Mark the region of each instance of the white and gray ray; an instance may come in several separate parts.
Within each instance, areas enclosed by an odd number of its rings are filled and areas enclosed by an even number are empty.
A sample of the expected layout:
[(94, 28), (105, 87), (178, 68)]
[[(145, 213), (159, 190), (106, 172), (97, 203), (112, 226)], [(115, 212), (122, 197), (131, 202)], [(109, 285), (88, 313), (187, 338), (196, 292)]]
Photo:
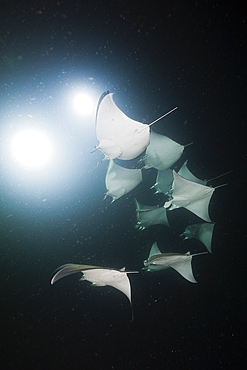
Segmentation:
[(194, 277), (192, 270), (191, 261), (192, 263), (192, 257), (198, 255), (208, 253), (206, 252), (191, 255), (189, 251), (185, 254), (173, 253), (161, 253), (157, 245), (157, 241), (152, 246), (148, 259), (144, 261), (144, 270), (149, 271), (157, 271), (164, 270), (170, 268), (174, 269), (182, 276), (187, 280), (193, 283), (197, 282)]

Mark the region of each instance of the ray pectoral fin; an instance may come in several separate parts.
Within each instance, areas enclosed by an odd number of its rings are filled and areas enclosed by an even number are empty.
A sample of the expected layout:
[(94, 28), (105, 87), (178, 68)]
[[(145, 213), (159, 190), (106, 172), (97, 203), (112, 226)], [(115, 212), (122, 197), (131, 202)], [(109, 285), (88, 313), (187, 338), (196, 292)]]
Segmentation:
[(111, 277), (111, 281), (108, 282), (108, 286), (109, 285), (117, 289), (126, 295), (130, 303), (132, 315), (131, 321), (135, 320), (134, 319), (134, 313), (131, 298), (131, 288), (130, 281), (127, 275), (127, 273), (138, 273), (138, 271), (125, 271), (125, 267), (117, 271), (112, 270), (110, 274), (113, 279)]
[(62, 266), (60, 266), (56, 271), (55, 269), (54, 275), (51, 281), (52, 286), (55, 282), (64, 277), (78, 272), (81, 272), (84, 266), (85, 265), (73, 264), (67, 264)]
[(130, 282), (126, 273), (122, 273), (117, 279), (111, 280), (108, 285), (110, 285), (115, 288), (119, 290), (126, 295), (130, 302), (131, 304), (131, 291)]
[[(155, 242), (152, 246), (152, 247), (149, 254), (149, 258), (153, 256), (153, 255), (157, 255), (161, 254), (161, 253), (157, 245), (157, 242)], [(155, 262), (152, 263), (155, 264)]]
[(175, 264), (169, 267), (171, 267), (174, 269), (187, 280), (193, 283), (197, 283), (197, 281), (195, 279), (192, 271), (191, 260), (192, 257), (188, 259), (179, 263)]

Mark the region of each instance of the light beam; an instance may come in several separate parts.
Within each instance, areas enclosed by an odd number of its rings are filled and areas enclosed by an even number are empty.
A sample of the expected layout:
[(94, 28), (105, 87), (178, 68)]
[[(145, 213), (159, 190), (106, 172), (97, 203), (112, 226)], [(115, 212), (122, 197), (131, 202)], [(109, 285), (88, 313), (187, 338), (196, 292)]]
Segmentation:
[(52, 150), (50, 140), (42, 133), (38, 131), (28, 129), (30, 130), (26, 130), (18, 132), (12, 141), (11, 146), (12, 154), (16, 159), (19, 162), (24, 166), (34, 168), (43, 165), (47, 162), (51, 155)]
[(74, 98), (74, 106), (76, 110), (79, 114), (86, 115), (90, 114), (92, 111), (93, 107), (93, 103), (91, 98), (87, 95), (83, 93), (79, 94)]

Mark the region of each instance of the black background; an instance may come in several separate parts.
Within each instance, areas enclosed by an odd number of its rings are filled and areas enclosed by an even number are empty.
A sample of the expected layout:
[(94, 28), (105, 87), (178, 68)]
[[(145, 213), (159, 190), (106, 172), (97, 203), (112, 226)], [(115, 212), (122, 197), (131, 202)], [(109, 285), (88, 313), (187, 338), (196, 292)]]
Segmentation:
[[(15, 186), (1, 174), (1, 368), (52, 369), (133, 369), (243, 369), (246, 364), (246, 215), (245, 208), (246, 108), (246, 14), (241, 1), (75, 1), (1, 1), (0, 63), (1, 127), (5, 125), (6, 117), (21, 104), (28, 106), (26, 96), (36, 93), (35, 107), (46, 112), (47, 117), (58, 116), (61, 121), (56, 124), (62, 134), (69, 132), (71, 125), (60, 117), (61, 103), (56, 93), (62, 84), (92, 76), (96, 82), (100, 79), (100, 94), (109, 88), (114, 94), (122, 110), (134, 120), (151, 122), (176, 105), (180, 108), (165, 120), (156, 124), (154, 130), (165, 135), (182, 144), (195, 143), (187, 148), (182, 161), (189, 159), (191, 171), (199, 168), (198, 177), (210, 178), (233, 169), (227, 177), (217, 180), (214, 186), (227, 182), (228, 186), (216, 190), (210, 205), (210, 215), (216, 223), (212, 246), (213, 254), (193, 258), (193, 268), (198, 284), (191, 284), (170, 269), (161, 273), (131, 275), (133, 305), (135, 313), (135, 322), (129, 323), (131, 314), (127, 299), (119, 292), (109, 288), (92, 288), (89, 284), (80, 282), (77, 275), (68, 277), (51, 286), (50, 279), (53, 271), (62, 264), (72, 262), (141, 270), (143, 260), (147, 258), (152, 243), (157, 240), (162, 251), (203, 251), (202, 245), (195, 241), (182, 242), (176, 235), (182, 232), (187, 220), (193, 221), (193, 217), (185, 210), (175, 211), (169, 217), (175, 233), (161, 225), (150, 227), (142, 233), (135, 229), (135, 206), (132, 198), (139, 195), (139, 200), (153, 205), (157, 199), (149, 188), (155, 180), (154, 171), (148, 170), (140, 187), (111, 205), (109, 199), (103, 204), (106, 163), (101, 163), (92, 171), (82, 171), (83, 157), (77, 153), (83, 133), (73, 128), (73, 134), (65, 144), (69, 159), (60, 182), (63, 192), (53, 188), (52, 200), (42, 208), (39, 200), (47, 197), (45, 185), (41, 186), (37, 195), (34, 189), (17, 200)], [(91, 168), (104, 157), (99, 153), (88, 158)], [(82, 185), (82, 176), (88, 176), (90, 183), (85, 190)], [(51, 93), (57, 97), (49, 104), (45, 97)]]

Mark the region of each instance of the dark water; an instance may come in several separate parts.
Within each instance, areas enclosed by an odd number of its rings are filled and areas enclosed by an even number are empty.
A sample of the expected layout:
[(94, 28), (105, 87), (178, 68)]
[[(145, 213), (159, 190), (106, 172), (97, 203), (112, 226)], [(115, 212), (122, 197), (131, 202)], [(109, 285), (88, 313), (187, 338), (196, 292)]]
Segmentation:
[[(89, 2), (3, 1), (1, 5), (0, 61), (1, 207), (1, 369), (93, 369), (199, 369), (243, 369), (246, 356), (246, 239), (245, 222), (246, 96), (246, 16), (238, 3), (209, 1), (202, 4), (195, 2), (167, 1), (163, 6), (149, 2), (95, 1)], [(93, 288), (86, 282), (79, 282), (79, 274), (70, 276), (50, 286), (52, 271), (61, 265), (70, 262), (141, 270), (153, 242), (157, 241), (162, 251), (204, 251), (203, 245), (194, 240), (183, 242), (178, 236), (195, 217), (184, 209), (170, 212), (169, 219), (174, 231), (159, 224), (141, 232), (135, 229), (136, 220), (134, 198), (151, 206), (163, 200), (150, 189), (157, 175), (153, 168), (145, 172), (143, 184), (111, 205), (110, 198), (104, 201), (106, 165), (101, 152), (89, 153), (97, 142), (94, 130), (94, 116), (84, 118), (76, 114), (71, 106), (73, 94), (81, 89), (91, 92), (96, 102), (105, 90), (113, 91), (116, 103), (128, 116), (141, 122), (151, 122), (175, 106), (180, 107), (176, 112), (154, 125), (153, 129), (182, 144), (193, 142), (185, 151), (177, 167), (188, 158), (191, 170), (200, 178), (210, 178), (231, 170), (235, 172), (212, 183), (214, 187), (227, 182), (227, 186), (217, 189), (212, 198), (209, 209), (212, 220), (216, 222), (212, 245), (213, 254), (193, 258), (193, 269), (198, 284), (191, 284), (171, 269), (161, 273), (130, 275), (135, 321), (130, 323), (131, 311), (126, 296), (112, 288)], [(8, 146), (14, 129), (29, 125), (41, 126), (51, 135), (57, 154), (53, 166), (47, 170), (33, 172), (14, 165), (8, 154)]]

